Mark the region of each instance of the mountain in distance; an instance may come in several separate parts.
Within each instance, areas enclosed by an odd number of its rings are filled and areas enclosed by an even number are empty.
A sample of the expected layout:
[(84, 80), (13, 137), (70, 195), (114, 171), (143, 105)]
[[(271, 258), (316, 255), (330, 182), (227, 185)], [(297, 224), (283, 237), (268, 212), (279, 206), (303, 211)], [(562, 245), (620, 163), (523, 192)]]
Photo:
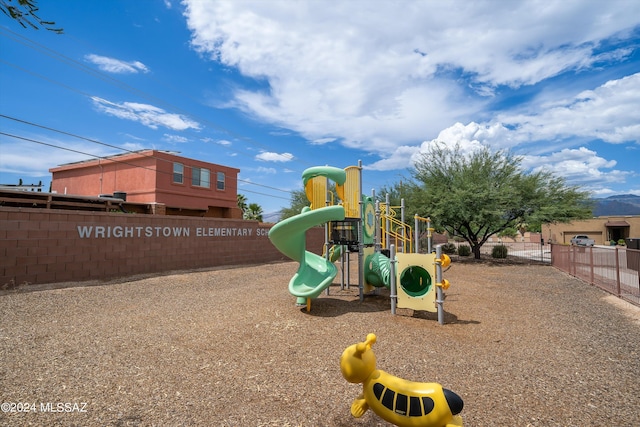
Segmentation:
[(629, 194), (623, 195), (616, 195), (601, 199), (591, 199), (594, 203), (593, 216), (606, 216), (629, 215), (640, 215), (640, 196)]

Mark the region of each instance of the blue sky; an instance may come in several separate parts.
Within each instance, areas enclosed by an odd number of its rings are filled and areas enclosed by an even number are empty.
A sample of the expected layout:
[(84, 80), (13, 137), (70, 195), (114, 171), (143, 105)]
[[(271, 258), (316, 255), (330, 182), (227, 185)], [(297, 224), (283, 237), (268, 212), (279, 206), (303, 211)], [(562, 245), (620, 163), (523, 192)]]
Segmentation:
[(148, 148), (178, 152), (183, 156), (240, 168), (239, 192), (262, 207), (267, 217), (289, 203), (290, 191), (302, 189), (300, 174), (306, 168), (319, 165), (344, 167), (363, 162), (363, 186), (366, 192), (403, 180), (414, 161), (434, 142), (457, 143), (467, 152), (484, 145), (522, 155), (526, 170), (547, 169), (600, 198), (615, 194), (640, 194), (640, 2), (634, 0), (494, 1), (304, 1), (38, 0), (40, 16), (65, 29), (62, 36), (46, 30), (26, 29), (0, 14), (0, 133), (0, 155), (0, 184), (50, 182), (49, 168), (65, 163)]

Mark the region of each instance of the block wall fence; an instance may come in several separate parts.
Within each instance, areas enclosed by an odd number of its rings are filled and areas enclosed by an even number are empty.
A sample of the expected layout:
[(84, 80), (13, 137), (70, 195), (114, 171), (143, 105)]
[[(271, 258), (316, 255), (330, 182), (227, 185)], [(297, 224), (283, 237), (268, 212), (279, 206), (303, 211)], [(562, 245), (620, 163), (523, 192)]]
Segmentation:
[[(267, 235), (271, 225), (246, 220), (76, 211), (47, 209), (0, 207), (0, 290), (20, 285), (29, 285), (76, 281), (101, 280), (140, 274), (148, 274), (222, 266), (269, 263), (289, 260), (270, 243)], [(317, 227), (307, 231), (307, 250), (322, 254), (324, 239), (324, 227)]]

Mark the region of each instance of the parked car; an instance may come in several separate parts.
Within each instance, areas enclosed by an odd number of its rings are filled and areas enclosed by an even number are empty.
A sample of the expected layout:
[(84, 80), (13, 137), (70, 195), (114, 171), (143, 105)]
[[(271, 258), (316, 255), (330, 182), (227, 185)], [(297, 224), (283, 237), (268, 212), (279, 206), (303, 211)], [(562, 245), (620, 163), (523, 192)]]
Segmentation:
[(570, 241), (571, 245), (584, 246), (594, 246), (595, 242), (594, 240), (585, 235), (575, 235)]

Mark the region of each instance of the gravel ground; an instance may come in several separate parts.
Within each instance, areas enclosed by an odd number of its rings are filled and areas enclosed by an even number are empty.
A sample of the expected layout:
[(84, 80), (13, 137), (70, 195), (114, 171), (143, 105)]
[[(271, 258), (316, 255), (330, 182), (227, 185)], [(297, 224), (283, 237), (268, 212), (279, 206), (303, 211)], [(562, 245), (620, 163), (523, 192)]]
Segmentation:
[[(67, 288), (4, 292), (0, 297), (0, 401), (34, 404), (27, 413), (0, 413), (0, 426), (388, 426), (370, 410), (360, 420), (350, 417), (350, 405), (362, 387), (343, 380), (338, 362), (344, 348), (365, 338), (371, 331), (379, 336), (374, 348), (380, 369), (410, 380), (439, 382), (458, 393), (466, 401), (462, 415), (466, 426), (640, 426), (640, 309), (625, 304), (591, 286), (547, 266), (488, 262), (454, 262), (445, 275), (451, 282), (445, 304), (445, 325), (439, 325), (434, 314), (403, 309), (391, 316), (387, 290), (359, 302), (355, 285), (341, 292), (338, 278), (327, 294), (313, 302), (310, 314), (296, 307), (286, 285), (298, 266), (295, 262), (193, 272), (98, 283), (66, 284)], [(73, 412), (42, 412), (49, 407)]]

